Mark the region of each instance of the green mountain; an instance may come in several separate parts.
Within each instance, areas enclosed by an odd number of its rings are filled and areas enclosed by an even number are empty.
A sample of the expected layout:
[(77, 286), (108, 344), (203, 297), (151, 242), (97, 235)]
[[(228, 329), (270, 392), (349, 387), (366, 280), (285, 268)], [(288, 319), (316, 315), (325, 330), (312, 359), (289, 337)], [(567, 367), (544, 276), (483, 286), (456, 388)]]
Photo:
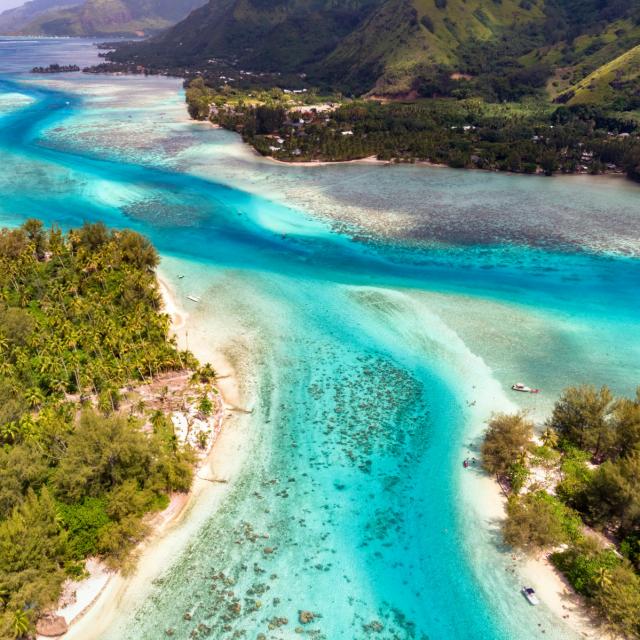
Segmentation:
[(561, 96), (597, 70), (640, 44), (640, 2), (624, 0), (213, 0), (164, 33), (143, 43), (122, 47), (111, 58), (118, 62), (137, 62), (148, 66), (196, 69), (206, 74), (218, 61), (245, 70), (303, 74), (311, 82), (351, 93), (404, 96), (451, 95), (461, 97), (477, 94), (494, 101), (517, 100), (528, 94), (548, 92), (551, 98)]
[(45, 14), (70, 8), (81, 4), (83, 0), (32, 0), (20, 6), (0, 13), (0, 34), (7, 35), (12, 35), (18, 33), (31, 22)]
[(210, 2), (164, 34), (133, 49), (126, 49), (125, 58), (138, 58), (152, 64), (174, 66), (178, 65), (195, 66), (205, 64), (209, 58), (224, 58), (239, 65), (259, 71), (297, 71), (321, 60), (333, 50), (342, 39), (354, 29), (373, 6), (379, 4), (381, 0), (210, 0)]
[(59, 9), (40, 14), (21, 28), (19, 32), (30, 35), (69, 36), (147, 35), (160, 32), (180, 21), (196, 8), (202, 5), (203, 0), (86, 0), (81, 4), (64, 9)]
[(461, 45), (471, 41), (488, 41), (517, 26), (535, 21), (541, 22), (544, 17), (542, 9), (531, 3), (514, 0), (388, 0), (369, 16), (367, 20), (341, 42), (323, 63), (323, 69), (317, 69), (320, 74), (363, 88), (372, 86), (381, 93), (410, 90), (412, 79), (427, 67), (444, 64), (454, 71), (461, 71), (459, 53)]

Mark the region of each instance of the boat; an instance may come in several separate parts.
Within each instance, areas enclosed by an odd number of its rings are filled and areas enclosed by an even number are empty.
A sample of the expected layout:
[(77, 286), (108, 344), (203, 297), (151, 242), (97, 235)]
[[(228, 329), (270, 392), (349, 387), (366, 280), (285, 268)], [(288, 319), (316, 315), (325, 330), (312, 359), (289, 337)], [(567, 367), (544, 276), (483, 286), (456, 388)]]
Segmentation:
[(198, 303), (202, 300), (199, 297), (191, 295), (188, 295), (187, 298), (192, 301), (196, 303)]
[(524, 596), (531, 605), (536, 606), (540, 603), (537, 597), (534, 589), (530, 587), (523, 586), (521, 591)]
[(527, 393), (539, 393), (540, 391), (539, 389), (533, 388), (527, 386), (522, 383), (516, 383), (512, 385), (511, 389), (515, 391)]
[(178, 279), (184, 279), (185, 276), (183, 275), (178, 275)]

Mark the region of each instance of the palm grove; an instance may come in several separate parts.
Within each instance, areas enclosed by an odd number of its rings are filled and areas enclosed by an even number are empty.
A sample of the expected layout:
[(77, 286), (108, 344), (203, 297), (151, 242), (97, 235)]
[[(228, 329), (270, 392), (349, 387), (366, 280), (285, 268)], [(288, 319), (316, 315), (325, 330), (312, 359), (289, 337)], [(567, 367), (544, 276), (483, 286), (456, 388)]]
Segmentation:
[(192, 355), (178, 350), (168, 336), (169, 318), (161, 313), (154, 271), (159, 259), (149, 241), (132, 231), (108, 231), (102, 224), (89, 224), (65, 234), (55, 228), (45, 231), (39, 221), (31, 220), (16, 230), (0, 230), (0, 638), (28, 638), (39, 614), (57, 600), (63, 580), (83, 575), (85, 557), (100, 556), (113, 566), (123, 566), (131, 549), (145, 533), (144, 514), (166, 507), (168, 492), (189, 490), (192, 478), (193, 452), (177, 442), (170, 419), (160, 414), (153, 416), (152, 429), (142, 429), (142, 408), (120, 411), (121, 389), (148, 380), (160, 372), (196, 366)]
[[(503, 533), (507, 544), (528, 551), (552, 550), (551, 560), (595, 611), (619, 633), (630, 638), (640, 638), (640, 388), (635, 398), (615, 397), (607, 387), (599, 389), (586, 386), (566, 389), (557, 402), (538, 443), (533, 441), (534, 425), (524, 414), (493, 416), (482, 447), (483, 467), (496, 475), (509, 494)], [(534, 477), (534, 470), (547, 470), (554, 479), (552, 487), (543, 487)]]
[(313, 92), (305, 97), (306, 104), (292, 104), (291, 96), (278, 89), (267, 91), (231, 89), (227, 86), (216, 90), (207, 86), (201, 77), (188, 83), (186, 98), (190, 115), (197, 120), (208, 119), (224, 128), (237, 132), (261, 154), (283, 161), (346, 161), (373, 156), (381, 160), (404, 162), (426, 161), (448, 165), (453, 168), (471, 168), (532, 174), (625, 172), (631, 179), (640, 180), (640, 142), (636, 134), (640, 129), (634, 120), (591, 105), (553, 106), (534, 102), (493, 104), (478, 98), (421, 100), (416, 102), (363, 100), (345, 101), (332, 97), (340, 105), (318, 111), (313, 105)]

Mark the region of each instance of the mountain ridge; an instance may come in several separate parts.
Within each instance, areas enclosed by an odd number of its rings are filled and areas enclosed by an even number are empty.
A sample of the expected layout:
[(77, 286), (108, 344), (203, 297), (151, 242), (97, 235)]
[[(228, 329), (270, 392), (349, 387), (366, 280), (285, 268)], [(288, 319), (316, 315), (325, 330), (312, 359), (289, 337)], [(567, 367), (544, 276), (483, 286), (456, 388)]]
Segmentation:
[[(47, 10), (39, 11), (11, 29), (15, 34), (26, 35), (67, 36), (80, 36), (151, 35), (161, 32), (187, 17), (190, 12), (202, 5), (205, 0), (83, 0), (79, 2), (70, 1), (65, 5), (59, 0)], [(5, 32), (1, 20), (0, 15), (0, 32)]]
[[(621, 0), (343, 0), (211, 0), (186, 19), (149, 41), (119, 48), (109, 59), (122, 63), (131, 62), (150, 68), (184, 69), (216, 77), (211, 61), (222, 60), (233, 68), (261, 72), (297, 74), (312, 84), (351, 95), (483, 97), (492, 101), (511, 101), (535, 94), (562, 101), (561, 96), (590, 74), (640, 44), (640, 3)], [(625, 90), (632, 98), (640, 88), (633, 73)]]
[(40, 16), (50, 12), (64, 10), (81, 4), (84, 0), (32, 0), (20, 6), (0, 12), (0, 34), (13, 35), (18, 33), (31, 22)]

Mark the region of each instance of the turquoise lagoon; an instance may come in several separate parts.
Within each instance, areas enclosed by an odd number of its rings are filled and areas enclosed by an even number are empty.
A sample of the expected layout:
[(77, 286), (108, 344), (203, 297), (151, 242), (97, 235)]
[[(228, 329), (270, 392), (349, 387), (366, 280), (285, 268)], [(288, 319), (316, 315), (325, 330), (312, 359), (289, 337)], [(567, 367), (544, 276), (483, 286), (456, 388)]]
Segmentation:
[[(533, 610), (519, 594), (518, 563), (500, 545), (498, 526), (485, 512), (484, 480), (476, 469), (463, 470), (462, 460), (473, 453), (491, 410), (526, 408), (541, 420), (563, 387), (577, 383), (609, 384), (618, 392), (631, 394), (640, 380), (640, 188), (621, 179), (531, 178), (418, 167), (282, 167), (257, 158), (231, 134), (186, 121), (178, 80), (68, 75), (37, 77), (24, 72), (36, 64), (95, 61), (96, 53), (88, 41), (4, 39), (0, 43), (0, 223), (11, 226), (32, 215), (66, 227), (91, 220), (136, 228), (150, 237), (162, 253), (162, 273), (189, 314), (190, 340), (223, 355), (239, 375), (249, 413), (235, 414), (246, 435), (243, 463), (221, 499), (208, 501), (206, 491), (186, 519), (176, 554), (157, 570), (154, 579), (119, 604), (115, 618), (99, 636), (105, 640), (155, 640), (171, 630), (173, 638), (297, 638), (298, 610), (311, 610), (320, 616), (303, 630), (306, 636), (331, 639), (488, 639), (573, 638), (572, 632), (543, 605)], [(544, 389), (539, 397), (511, 397), (508, 386), (519, 379)], [(202, 304), (189, 303), (187, 295), (201, 296)]]

